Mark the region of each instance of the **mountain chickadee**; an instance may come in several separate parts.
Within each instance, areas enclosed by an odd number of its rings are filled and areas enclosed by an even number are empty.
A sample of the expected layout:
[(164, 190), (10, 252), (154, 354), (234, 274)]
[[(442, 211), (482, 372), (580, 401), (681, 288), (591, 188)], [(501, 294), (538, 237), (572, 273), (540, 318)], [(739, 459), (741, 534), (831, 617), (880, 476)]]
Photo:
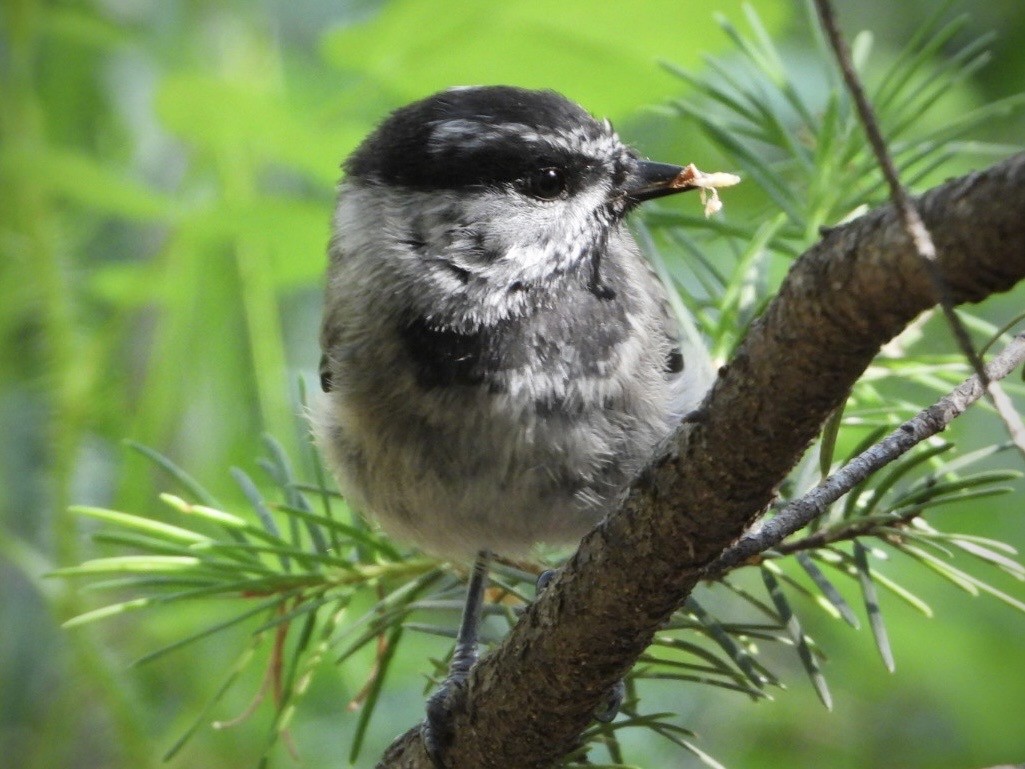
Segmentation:
[(708, 368), (685, 359), (666, 293), (624, 226), (624, 218), (638, 203), (691, 188), (678, 182), (681, 167), (647, 161), (621, 142), (608, 121), (598, 122), (582, 108), (554, 92), (492, 86), (449, 89), (394, 111), (347, 159), (334, 216), (321, 339), (320, 380), (326, 394), (314, 417), (316, 438), (349, 503), (376, 519), (387, 532), (435, 554), (465, 558), (478, 554), (447, 685), (429, 702), (425, 736), (433, 756), (444, 739), (446, 692), (462, 682), (476, 657), (476, 632), (490, 552), (519, 555), (538, 542), (572, 543), (615, 506), (629, 483), (686, 412), (694, 408), (708, 385)]

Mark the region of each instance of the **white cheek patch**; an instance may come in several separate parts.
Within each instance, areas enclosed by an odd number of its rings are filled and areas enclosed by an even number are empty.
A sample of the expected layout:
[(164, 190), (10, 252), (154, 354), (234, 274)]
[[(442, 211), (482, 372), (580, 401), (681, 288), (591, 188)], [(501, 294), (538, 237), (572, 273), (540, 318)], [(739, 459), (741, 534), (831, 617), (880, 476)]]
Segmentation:
[[(510, 188), (423, 191), (397, 190), (376, 185), (344, 184), (335, 216), (335, 232), (346, 232), (346, 250), (351, 260), (359, 254), (367, 275), (391, 275), (391, 281), (409, 288), (411, 296), (427, 291), (465, 304), (471, 291), (483, 317), (499, 317), (518, 306), (523, 297), (508, 290), (516, 283), (535, 283), (573, 268), (603, 240), (610, 224), (604, 212), (609, 189), (607, 183), (579, 190), (567, 199), (545, 202), (527, 198)], [(410, 238), (424, 241), (420, 249), (410, 244)]]
[(596, 212), (603, 207), (607, 196), (607, 189), (603, 186), (576, 191), (570, 198), (546, 202), (528, 199), (513, 191), (506, 191), (486, 202), (480, 214), (488, 218), (477, 220), (489, 222), (488, 235), (507, 251), (548, 244), (559, 245), (570, 243), (570, 238), (587, 230), (592, 225)]
[(473, 206), (473, 218), (479, 222), (487, 222), (485, 240), (489, 250), (502, 256), (489, 267), (489, 273), (500, 282), (529, 281), (540, 279), (554, 272), (565, 270), (589, 251), (589, 246), (597, 241), (604, 226), (599, 211), (605, 204), (607, 189), (603, 185), (579, 191), (568, 199), (549, 202), (529, 200), (512, 191), (499, 192), (478, 198)]

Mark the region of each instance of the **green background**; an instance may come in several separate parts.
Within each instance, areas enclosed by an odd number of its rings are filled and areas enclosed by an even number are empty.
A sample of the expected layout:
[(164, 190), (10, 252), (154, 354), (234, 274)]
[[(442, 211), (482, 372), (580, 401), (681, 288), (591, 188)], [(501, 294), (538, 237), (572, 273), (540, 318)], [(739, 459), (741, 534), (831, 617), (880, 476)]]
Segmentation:
[[(0, 10), (0, 621), (0, 764), (24, 769), (151, 766), (196, 716), (236, 653), (244, 627), (135, 669), (130, 662), (229, 611), (217, 602), (127, 617), (65, 632), (58, 623), (96, 604), (95, 598), (44, 573), (95, 554), (88, 527), (63, 512), (73, 502), (164, 515), (155, 495), (172, 484), (120, 443), (128, 437), (163, 451), (224, 499), (241, 502), (227, 469), (236, 465), (254, 473), (261, 432), (275, 434), (308, 475), (311, 459), (299, 413), (297, 381), (313, 379), (324, 251), (339, 163), (386, 110), (449, 85), (498, 82), (557, 89), (615, 123), (621, 136), (658, 159), (717, 166), (694, 127), (649, 108), (688, 93), (657, 61), (699, 69), (706, 54), (729, 55), (730, 47), (713, 14), (745, 24), (742, 3), (688, 0), (505, 2), (106, 0), (90, 3), (3, 0)], [(650, 709), (673, 709), (701, 735), (700, 746), (732, 767), (979, 767), (1025, 759), (1025, 618), (988, 599), (972, 599), (910, 568), (902, 579), (930, 600), (938, 615), (929, 621), (894, 600), (885, 601), (898, 672), (886, 674), (865, 628), (856, 633), (825, 621), (812, 630), (826, 651), (835, 709), (827, 714), (792, 661), (789, 688), (757, 707), (739, 696), (670, 683), (649, 691)], [(995, 29), (992, 63), (952, 89), (935, 120), (1021, 89), (1025, 79), (1025, 6), (1018, 0), (985, 0), (952, 7), (972, 16), (958, 43)], [(355, 718), (344, 706), (364, 682), (369, 662), (365, 655), (339, 669), (326, 665), (293, 722), (293, 738), (306, 766), (345, 766)], [(360, 765), (370, 766), (392, 737), (420, 717), (426, 657), (444, 654), (443, 642), (408, 642), (381, 700)], [(262, 752), (272, 709), (267, 702), (231, 729), (201, 729), (174, 767), (252, 767)], [(878, 62), (893, 57), (935, 2), (838, 2), (847, 30), (872, 29)], [(1025, 545), (1020, 493), (991, 505), (941, 513), (943, 521)], [(751, 4), (787, 55), (799, 62), (810, 44), (802, 2), (759, 0)], [(695, 764), (695, 759), (640, 734), (629, 744), (632, 761), (651, 767)], [(261, 684), (255, 667), (208, 719), (224, 721), (243, 711)], [(1023, 124), (1011, 120), (988, 126), (983, 139), (1017, 145)], [(993, 420), (981, 417), (954, 432), (968, 442), (992, 441)], [(1020, 309), (1020, 293), (989, 302), (981, 311), (999, 321)], [(937, 350), (953, 347), (941, 330), (933, 333)], [(276, 765), (292, 763), (279, 749)]]

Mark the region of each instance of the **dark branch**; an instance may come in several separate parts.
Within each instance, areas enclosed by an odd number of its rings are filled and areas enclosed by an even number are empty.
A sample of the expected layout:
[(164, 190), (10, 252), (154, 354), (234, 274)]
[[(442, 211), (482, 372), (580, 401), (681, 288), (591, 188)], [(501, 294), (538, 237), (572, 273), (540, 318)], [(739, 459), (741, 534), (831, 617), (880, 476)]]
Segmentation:
[(992, 402), (1019, 451), (1025, 456), (1025, 426), (1002, 389), (989, 381), (981, 357), (972, 344), (966, 328), (954, 310), (954, 302), (937, 261), (937, 253), (933, 239), (906, 190), (900, 182), (899, 175), (870, 103), (854, 67), (850, 52), (841, 32), (830, 0), (815, 0), (820, 20), (836, 56), (843, 77), (854, 100), (856, 108), (874, 153), (889, 187), (891, 200), (899, 213), (904, 227), (926, 269), (936, 294), (937, 300), (960, 347), (982, 384), (984, 391), (988, 391)]
[[(775, 516), (743, 537), (708, 566), (706, 573), (709, 578), (714, 579), (745, 560), (776, 546), (825, 512), (829, 506), (863, 480), (928, 438), (941, 432), (956, 418), (961, 415), (985, 393), (985, 386), (978, 375), (973, 375), (949, 394), (901, 425), (884, 439), (863, 452), (802, 497), (790, 503)], [(1007, 376), (1025, 360), (1025, 334), (1020, 334), (985, 368), (987, 384)], [(802, 540), (805, 548), (828, 543), (825, 538)], [(856, 522), (850, 526), (848, 538), (860, 533)], [(879, 524), (873, 521), (869, 529)]]
[[(657, 631), (703, 576), (705, 566), (740, 536), (771, 501), (774, 491), (883, 344), (936, 300), (932, 284), (893, 207), (884, 207), (834, 230), (796, 262), (774, 301), (752, 327), (733, 360), (723, 371), (695, 419), (684, 424), (670, 451), (639, 478), (623, 506), (584, 538), (577, 552), (503, 642), (473, 670), (454, 712), (454, 738), (448, 757), (452, 767), (546, 767), (571, 750), (607, 689), (629, 669)], [(942, 276), (954, 302), (976, 301), (1010, 288), (1025, 276), (1025, 155), (1019, 155), (981, 172), (957, 179), (927, 193), (916, 203), (935, 240)], [(380, 765), (430, 767), (415, 729), (394, 742)]]
[(843, 78), (851, 94), (871, 147), (890, 190), (890, 198), (898, 212), (904, 228), (925, 265), (939, 304), (962, 350), (985, 387), (989, 385), (982, 361), (971, 342), (966, 329), (954, 311), (954, 302), (939, 270), (935, 245), (930, 234), (902, 183), (870, 103), (854, 67), (850, 52), (839, 28), (830, 0), (814, 0), (822, 25), (839, 64)]

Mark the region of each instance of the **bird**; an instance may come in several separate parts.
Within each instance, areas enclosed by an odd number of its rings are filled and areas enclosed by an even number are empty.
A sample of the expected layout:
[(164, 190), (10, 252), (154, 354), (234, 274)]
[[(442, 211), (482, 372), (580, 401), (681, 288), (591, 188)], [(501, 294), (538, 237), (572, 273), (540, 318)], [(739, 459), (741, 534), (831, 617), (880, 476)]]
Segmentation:
[(505, 86), (470, 86), (445, 89), (391, 112), (345, 160), (332, 222), (320, 339), (320, 399), (312, 419), (315, 440), (349, 504), (376, 521), (390, 535), (437, 556), (474, 563), (448, 678), (428, 702), (424, 741), (437, 764), (446, 739), (445, 709), (453, 688), (462, 685), (477, 657), (477, 630), (491, 556), (521, 556), (538, 543), (571, 545), (616, 506), (630, 483), (709, 388), (708, 360), (684, 345), (667, 290), (640, 252), (626, 225), (627, 214), (646, 201), (695, 188), (680, 182), (683, 166), (650, 161), (621, 140), (611, 125), (555, 91)]

